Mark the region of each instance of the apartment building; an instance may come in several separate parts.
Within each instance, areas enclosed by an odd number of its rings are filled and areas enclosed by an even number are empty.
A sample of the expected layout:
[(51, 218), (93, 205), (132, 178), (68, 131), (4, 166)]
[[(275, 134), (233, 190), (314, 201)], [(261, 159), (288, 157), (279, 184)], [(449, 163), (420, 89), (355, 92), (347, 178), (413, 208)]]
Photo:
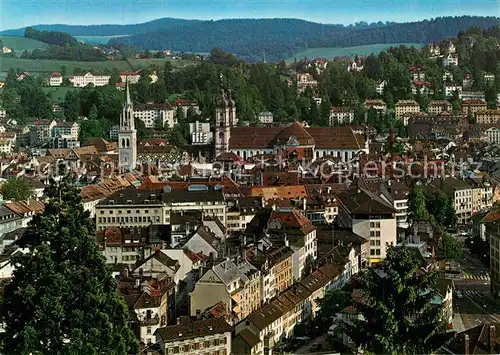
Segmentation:
[(107, 74), (101, 73), (94, 73), (88, 72), (82, 75), (74, 75), (69, 78), (70, 82), (72, 83), (74, 87), (85, 87), (90, 84), (96, 87), (99, 86), (103, 86), (108, 85), (111, 76)]
[(432, 115), (438, 115), (444, 113), (452, 113), (452, 105), (449, 101), (445, 100), (434, 100), (429, 103), (428, 107), (427, 112)]
[(395, 105), (395, 115), (396, 119), (402, 119), (404, 114), (409, 113), (416, 112), (420, 112), (420, 105), (414, 100), (399, 100)]
[(228, 205), (226, 213), (226, 219), (227, 221), (226, 225), (228, 233), (239, 231), (244, 231), (248, 223), (253, 219), (255, 215), (262, 206), (262, 199), (254, 197), (245, 197), (227, 201)]
[(428, 193), (432, 193), (435, 191), (440, 190), (446, 193), (451, 198), (458, 220), (458, 224), (467, 224), (471, 218), (473, 209), (472, 195), (472, 186), (463, 180), (452, 177), (442, 179), (437, 179), (431, 182), (428, 186)]
[(191, 316), (198, 316), (208, 308), (213, 306), (220, 302), (224, 304), (225, 308), (231, 312), (233, 323), (243, 319), (251, 313), (259, 309), (261, 300), (261, 272), (246, 260), (238, 260), (234, 262), (228, 259), (215, 265), (202, 276), (196, 283), (194, 290), (191, 294), (190, 300), (191, 304), (190, 308)]
[(216, 355), (228, 355), (232, 354), (231, 344), (232, 342), (232, 327), (222, 318), (209, 318), (192, 322), (186, 321), (185, 323), (180, 320), (178, 324), (159, 328), (155, 331), (156, 343), (160, 344), (161, 350), (161, 355), (178, 354), (201, 355), (211, 354)]
[(448, 55), (442, 58), (442, 64), (444, 67), (457, 66), (459, 65), (459, 59), (457, 54), (455, 54), (449, 53)]
[(36, 120), (29, 126), (30, 130), (29, 132), (30, 144), (33, 145), (41, 145), (45, 143), (49, 142), (52, 136), (52, 130), (57, 124), (56, 120), (49, 121), (51, 120)]
[(347, 124), (351, 124), (354, 119), (354, 111), (348, 108), (338, 107), (332, 107), (330, 111), (329, 120), (329, 125), (330, 127), (342, 125)]
[(52, 128), (51, 132), (51, 136), (54, 138), (58, 137), (63, 138), (69, 138), (78, 139), (79, 133), (79, 127), (78, 123), (74, 122), (60, 122), (55, 124)]
[(500, 144), (500, 128), (492, 127), (486, 130), (486, 132), (487, 140), (488, 144)]
[(266, 248), (262, 247), (258, 247), (248, 248), (245, 252), (246, 259), (254, 266), (261, 271), (261, 301), (265, 303), (274, 297), (283, 292), (293, 283), (292, 270), (292, 262), (293, 250), (285, 245)]
[(355, 186), (337, 195), (340, 208), (339, 210), (338, 221), (340, 227), (351, 228), (352, 232), (368, 240), (370, 245), (368, 261), (371, 264), (382, 261), (386, 256), (388, 246), (397, 244), (397, 223), (396, 214), (398, 211), (387, 201), (366, 188), (361, 186)]
[(167, 219), (164, 213), (164, 205), (161, 199), (161, 192), (139, 191), (132, 188), (117, 191), (100, 202), (95, 206), (96, 214), (96, 230), (103, 230), (109, 227), (120, 227), (124, 228), (145, 227), (154, 224), (167, 224)]
[(170, 104), (164, 103), (166, 104), (138, 104), (134, 106), (134, 118), (138, 119), (144, 122), (146, 128), (155, 128), (155, 124), (161, 124), (162, 127), (171, 128), (177, 124), (177, 117), (175, 117), (175, 111)]
[(191, 144), (196, 145), (206, 145), (211, 143), (213, 139), (213, 133), (210, 127), (210, 122), (201, 122), (197, 121), (193, 123), (189, 123), (189, 128), (191, 139)]
[(475, 123), (480, 124), (495, 124), (500, 123), (500, 110), (495, 110), (489, 109), (491, 110), (486, 110), (476, 111), (475, 114)]
[(192, 184), (186, 189), (172, 189), (167, 185), (163, 191), (163, 201), (164, 207), (165, 223), (168, 224), (170, 219), (170, 214), (173, 212), (201, 211), (202, 215), (209, 217), (216, 216), (224, 226), (226, 223), (226, 201), (220, 185), (219, 186), (209, 187), (205, 185), (198, 185)]
[(183, 111), (184, 115), (184, 117), (187, 117), (189, 109), (191, 108), (194, 112), (196, 114), (200, 115), (201, 113), (198, 102), (195, 100), (190, 100), (181, 98), (177, 98), (173, 103), (173, 107), (176, 108), (180, 107)]
[(483, 111), (487, 111), (487, 102), (483, 99), (467, 99), (462, 102), (461, 106), (461, 110), (464, 115), (474, 117), (474, 115), (478, 112)]
[(63, 78), (62, 74), (58, 72), (53, 72), (49, 78), (49, 86), (58, 86), (62, 85), (63, 79)]
[(481, 175), (471, 175), (464, 181), (472, 187), (472, 214), (491, 209), (493, 205), (493, 188), (490, 182)]

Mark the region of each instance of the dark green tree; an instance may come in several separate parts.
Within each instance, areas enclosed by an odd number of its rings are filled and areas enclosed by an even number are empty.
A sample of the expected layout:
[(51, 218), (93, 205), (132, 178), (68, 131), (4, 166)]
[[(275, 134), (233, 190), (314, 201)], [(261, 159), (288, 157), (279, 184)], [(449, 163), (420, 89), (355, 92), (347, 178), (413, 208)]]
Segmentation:
[(28, 253), (16, 253), (11, 260), (16, 267), (13, 279), (4, 287), (0, 307), (1, 320), (7, 325), (2, 351), (5, 354), (108, 354), (125, 355), (138, 353), (138, 343), (134, 335), (127, 325), (128, 319), (127, 307), (116, 291), (116, 284), (111, 272), (98, 248), (94, 235), (95, 225), (88, 212), (83, 209), (80, 191), (72, 186), (69, 178), (57, 183), (52, 181), (46, 192), (49, 199), (44, 212), (34, 217), (23, 237), (19, 241), (20, 246), (28, 249)]
[(326, 292), (323, 298), (320, 298), (316, 300), (319, 310), (316, 317), (317, 320), (324, 323), (326, 327), (331, 326), (333, 319), (337, 313), (341, 311), (350, 304), (350, 295), (346, 291), (342, 290), (333, 289)]
[(429, 272), (425, 273), (418, 272), (422, 266), (411, 251), (404, 246), (397, 249), (393, 247), (389, 248), (387, 255), (380, 268), (370, 268), (363, 272), (358, 279), (357, 290), (361, 296), (352, 299), (353, 306), (363, 316), (342, 324), (345, 331), (354, 342), (368, 351), (378, 354), (402, 355), (431, 353), (440, 347), (445, 340), (446, 325), (442, 319), (442, 307), (430, 304), (435, 294), (434, 288), (438, 274)]
[(5, 183), (1, 185), (1, 192), (4, 200), (17, 200), (15, 201), (27, 200), (34, 195), (33, 187), (29, 181), (25, 179), (9, 179)]
[(446, 259), (460, 261), (463, 257), (463, 255), (464, 245), (453, 236), (445, 232), (442, 238), (443, 248), (445, 252), (445, 255)]
[(454, 227), (457, 221), (457, 217), (453, 205), (452, 199), (441, 190), (438, 190), (433, 193), (427, 196), (426, 203), (427, 208), (429, 212), (434, 218), (437, 224), (446, 227)]

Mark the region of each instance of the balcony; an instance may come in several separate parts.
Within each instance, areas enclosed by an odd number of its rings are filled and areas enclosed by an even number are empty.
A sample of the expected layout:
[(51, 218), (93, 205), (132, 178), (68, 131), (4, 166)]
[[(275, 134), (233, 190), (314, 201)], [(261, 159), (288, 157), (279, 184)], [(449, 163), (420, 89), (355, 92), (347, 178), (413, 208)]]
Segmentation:
[(158, 325), (160, 321), (158, 314), (153, 317), (148, 319), (147, 318), (145, 319), (139, 320), (139, 324), (142, 326), (145, 326)]

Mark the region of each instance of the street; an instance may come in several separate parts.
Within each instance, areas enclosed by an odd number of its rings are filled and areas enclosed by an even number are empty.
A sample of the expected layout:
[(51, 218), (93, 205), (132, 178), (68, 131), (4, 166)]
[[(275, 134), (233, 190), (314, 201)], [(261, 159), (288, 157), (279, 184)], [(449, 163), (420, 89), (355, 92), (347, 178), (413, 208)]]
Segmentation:
[(466, 329), (476, 326), (482, 323), (500, 322), (500, 303), (492, 298), (490, 291), (490, 284), (489, 269), (478, 261), (472, 258), (466, 251), (465, 257), (461, 264), (463, 272), (463, 279), (454, 281), (455, 286), (455, 290), (463, 294), (461, 299), (455, 291), (454, 298), (453, 296), (454, 312), (460, 314), (463, 324)]

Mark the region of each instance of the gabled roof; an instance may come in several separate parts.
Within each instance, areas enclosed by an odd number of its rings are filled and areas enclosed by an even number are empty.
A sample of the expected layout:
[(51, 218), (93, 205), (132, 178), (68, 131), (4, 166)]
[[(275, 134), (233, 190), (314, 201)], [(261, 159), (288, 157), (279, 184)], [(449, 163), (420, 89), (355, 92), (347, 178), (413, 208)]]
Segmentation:
[(380, 214), (392, 214), (396, 212), (394, 208), (388, 203), (373, 193), (365, 189), (354, 186), (336, 196), (340, 202), (347, 210), (351, 214), (365, 215)]
[(155, 335), (161, 338), (164, 343), (168, 343), (170, 342), (203, 337), (230, 332), (232, 331), (232, 327), (222, 318), (211, 318), (192, 322), (184, 324), (175, 325), (159, 328), (155, 331)]
[(314, 145), (314, 140), (307, 130), (305, 129), (303, 125), (296, 121), (289, 126), (283, 129), (276, 137), (276, 141), (279, 145), (285, 143), (292, 137), (296, 139), (300, 145)]
[(244, 330), (237, 334), (236, 338), (240, 337), (250, 348), (252, 348), (257, 345), (260, 341), (260, 339), (253, 333), (248, 329), (244, 329)]
[[(465, 337), (469, 336), (469, 350), (468, 354), (472, 355), (479, 354), (496, 354), (500, 353), (500, 323), (495, 323), (491, 324), (481, 324), (477, 326), (456, 334), (441, 350), (442, 350), (449, 354), (465, 354)], [(490, 344), (490, 332), (493, 331), (491, 338), (494, 344)]]

